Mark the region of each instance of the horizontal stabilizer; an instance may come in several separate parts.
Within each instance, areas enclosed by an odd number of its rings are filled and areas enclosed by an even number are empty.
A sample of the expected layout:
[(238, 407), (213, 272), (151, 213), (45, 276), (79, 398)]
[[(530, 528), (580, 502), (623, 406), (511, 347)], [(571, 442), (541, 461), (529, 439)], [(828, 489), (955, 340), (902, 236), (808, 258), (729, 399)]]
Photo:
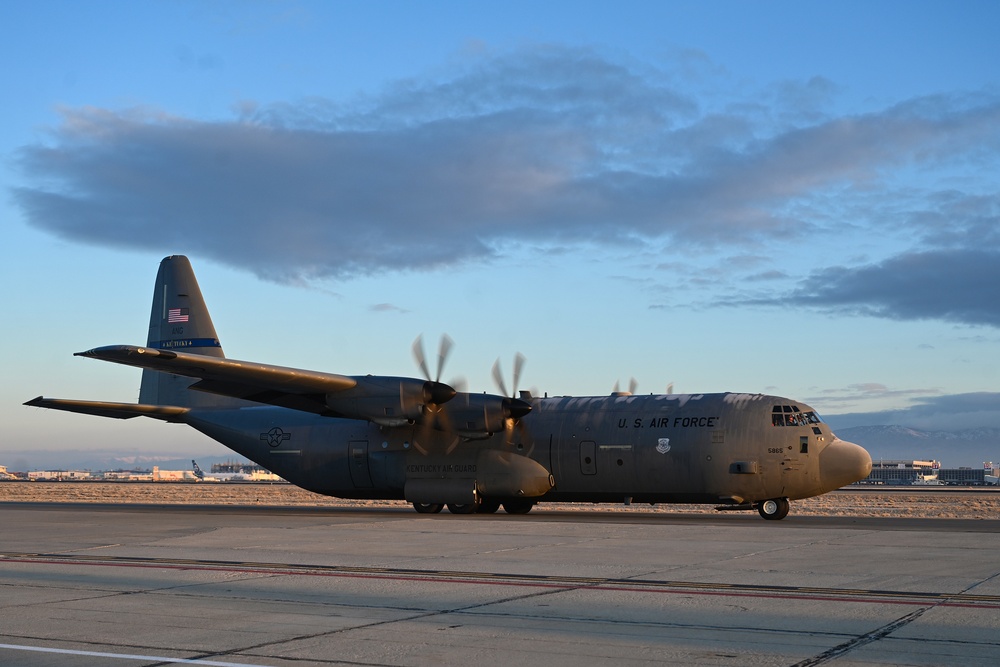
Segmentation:
[(24, 403), (24, 405), (119, 419), (127, 419), (144, 416), (171, 422), (181, 421), (178, 418), (188, 412), (189, 408), (174, 406), (163, 406), (140, 404), (44, 398), (40, 396)]

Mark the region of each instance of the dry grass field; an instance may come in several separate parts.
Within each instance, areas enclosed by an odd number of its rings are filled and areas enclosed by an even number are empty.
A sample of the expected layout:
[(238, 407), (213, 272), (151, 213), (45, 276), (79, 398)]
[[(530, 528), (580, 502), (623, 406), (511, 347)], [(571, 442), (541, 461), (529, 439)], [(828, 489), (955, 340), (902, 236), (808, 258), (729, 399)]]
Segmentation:
[[(340, 507), (407, 507), (403, 501), (366, 501), (344, 500), (317, 495), (288, 484), (194, 483), (14, 482), (1, 482), (0, 487), (0, 502), (49, 502), (151, 504), (197, 504)], [(938, 488), (885, 490), (870, 489), (842, 490), (815, 498), (792, 502), (792, 512), (796, 515), (985, 519), (1000, 520), (1000, 491), (988, 489), (965, 491)], [(711, 505), (640, 505), (542, 504), (538, 509), (589, 510), (639, 512), (715, 513)]]

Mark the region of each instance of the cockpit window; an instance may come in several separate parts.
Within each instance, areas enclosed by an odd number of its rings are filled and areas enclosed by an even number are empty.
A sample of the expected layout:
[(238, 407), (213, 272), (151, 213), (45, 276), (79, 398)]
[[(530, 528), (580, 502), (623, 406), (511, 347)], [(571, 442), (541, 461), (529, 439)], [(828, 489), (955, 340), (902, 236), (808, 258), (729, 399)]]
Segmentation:
[(782, 406), (775, 405), (772, 410), (772, 426), (803, 426), (822, 423), (818, 415), (814, 411), (801, 412), (797, 406), (782, 405)]

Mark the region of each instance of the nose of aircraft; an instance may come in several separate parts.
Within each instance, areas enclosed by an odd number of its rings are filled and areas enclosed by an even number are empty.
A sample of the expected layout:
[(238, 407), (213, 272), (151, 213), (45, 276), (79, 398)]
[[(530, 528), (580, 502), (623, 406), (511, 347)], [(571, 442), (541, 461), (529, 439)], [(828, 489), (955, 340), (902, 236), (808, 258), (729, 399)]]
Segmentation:
[(825, 489), (832, 490), (866, 478), (871, 473), (872, 463), (870, 455), (865, 449), (856, 444), (835, 438), (820, 454), (819, 467), (821, 484)]

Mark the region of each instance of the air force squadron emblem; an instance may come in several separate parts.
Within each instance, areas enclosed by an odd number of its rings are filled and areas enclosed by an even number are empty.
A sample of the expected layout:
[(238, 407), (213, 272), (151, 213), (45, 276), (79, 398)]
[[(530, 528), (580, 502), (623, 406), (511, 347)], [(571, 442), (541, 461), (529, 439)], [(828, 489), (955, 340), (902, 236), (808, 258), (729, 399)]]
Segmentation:
[(273, 427), (268, 431), (260, 434), (260, 440), (265, 440), (270, 447), (276, 447), (282, 443), (282, 442), (291, 438), (291, 434), (284, 432), (280, 427)]
[(670, 451), (670, 442), (669, 438), (659, 438), (658, 443), (655, 450), (661, 454), (665, 454)]

